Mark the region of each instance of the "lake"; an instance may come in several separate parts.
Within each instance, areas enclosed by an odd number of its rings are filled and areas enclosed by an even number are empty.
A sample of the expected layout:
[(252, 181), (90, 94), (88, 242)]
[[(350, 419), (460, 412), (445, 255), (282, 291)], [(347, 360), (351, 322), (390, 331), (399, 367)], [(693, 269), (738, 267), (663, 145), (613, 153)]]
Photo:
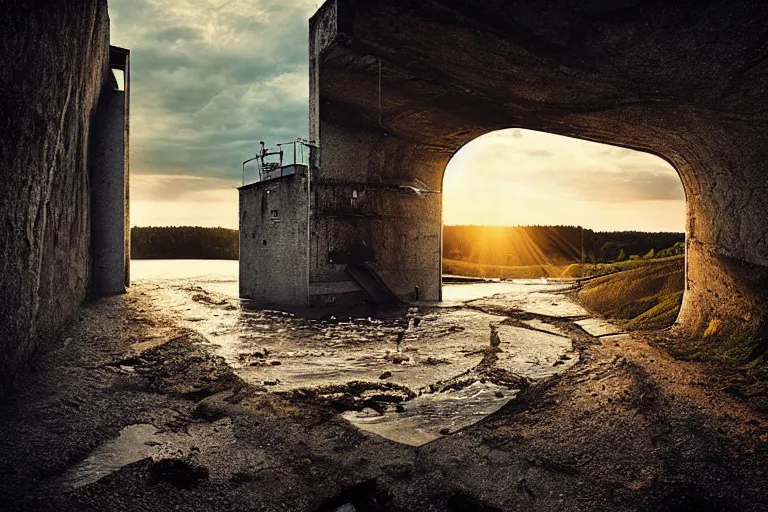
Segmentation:
[[(233, 297), (239, 297), (238, 279), (239, 273), (239, 262), (235, 260), (178, 260), (174, 259), (158, 260), (131, 260), (131, 281), (138, 282), (183, 281)], [(443, 299), (445, 303), (464, 302), (501, 293), (553, 289), (544, 280), (521, 279), (517, 280), (483, 283), (455, 284), (443, 285)]]
[(211, 290), (233, 297), (239, 297), (238, 281), (239, 265), (238, 260), (179, 260), (168, 259), (164, 260), (131, 260), (131, 281), (136, 283), (145, 282), (180, 281), (190, 282)]

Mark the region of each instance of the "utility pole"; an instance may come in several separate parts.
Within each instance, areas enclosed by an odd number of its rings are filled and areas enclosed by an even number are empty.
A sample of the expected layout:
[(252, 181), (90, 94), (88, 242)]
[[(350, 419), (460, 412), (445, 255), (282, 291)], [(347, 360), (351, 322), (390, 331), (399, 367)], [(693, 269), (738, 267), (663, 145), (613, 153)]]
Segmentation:
[(584, 247), (584, 230), (582, 226), (580, 226), (581, 238), (581, 263), (583, 266), (585, 258)]

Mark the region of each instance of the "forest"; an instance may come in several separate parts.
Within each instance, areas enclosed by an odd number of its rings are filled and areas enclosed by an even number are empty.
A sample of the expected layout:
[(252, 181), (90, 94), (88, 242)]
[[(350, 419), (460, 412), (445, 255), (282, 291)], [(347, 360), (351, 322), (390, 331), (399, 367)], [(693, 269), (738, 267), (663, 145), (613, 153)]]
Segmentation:
[[(443, 232), (443, 258), (485, 265), (519, 266), (536, 265), (565, 265), (580, 262), (584, 251), (584, 262), (591, 263), (613, 262), (641, 258), (645, 259), (683, 254), (685, 237), (683, 233), (599, 232), (574, 226), (535, 226), (513, 227), (463, 226), (445, 226)], [(239, 234), (237, 230), (185, 226), (181, 227), (134, 227), (131, 231), (131, 254), (133, 259), (238, 259)]]
[(239, 236), (237, 230), (221, 228), (211, 228), (183, 226), (179, 227), (132, 227), (131, 232), (131, 259), (239, 259)]

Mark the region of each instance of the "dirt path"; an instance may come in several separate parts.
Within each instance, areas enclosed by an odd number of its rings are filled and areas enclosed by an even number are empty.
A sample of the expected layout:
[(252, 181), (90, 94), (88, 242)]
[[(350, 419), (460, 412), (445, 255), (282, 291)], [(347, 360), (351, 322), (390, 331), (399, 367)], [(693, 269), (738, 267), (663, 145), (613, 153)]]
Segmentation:
[[(361, 431), (340, 417), (334, 408), (287, 394), (269, 392), (239, 376), (209, 341), (170, 314), (158, 310), (148, 289), (136, 286), (127, 296), (108, 299), (85, 309), (62, 337), (61, 350), (44, 356), (20, 393), (0, 409), (0, 510), (338, 510), (432, 510), (765, 510), (768, 506), (768, 419), (720, 389), (710, 366), (676, 360), (637, 338), (590, 337), (568, 318), (552, 316), (549, 325), (566, 331), (581, 358), (568, 371), (536, 381), (500, 410), (477, 423), (416, 448)], [(536, 329), (544, 327), (515, 308), (492, 303), (494, 314), (508, 319), (515, 328), (526, 321)]]

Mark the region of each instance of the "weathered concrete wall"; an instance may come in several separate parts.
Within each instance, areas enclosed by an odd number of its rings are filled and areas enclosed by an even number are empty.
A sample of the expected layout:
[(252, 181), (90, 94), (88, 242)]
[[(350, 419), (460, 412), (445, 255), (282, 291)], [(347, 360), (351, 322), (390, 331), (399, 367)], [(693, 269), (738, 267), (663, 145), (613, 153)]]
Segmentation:
[[(312, 305), (344, 305), (362, 301), (366, 297), (345, 271), (347, 263), (368, 262), (396, 294), (407, 300), (414, 300), (416, 287), (422, 300), (441, 300), (442, 171), (453, 152), (424, 143), (414, 143), (390, 136), (383, 127), (365, 120), (351, 123), (336, 117), (345, 105), (334, 105), (324, 97), (323, 89), (328, 85), (322, 79), (322, 49), (333, 43), (338, 25), (336, 5), (328, 2), (310, 22), (310, 137), (321, 142), (312, 154), (313, 206), (311, 237), (310, 291)], [(378, 81), (357, 82), (360, 94), (378, 98)]]
[(109, 23), (106, 0), (79, 0), (64, 2), (0, 2), (0, 91), (0, 253), (0, 380), (4, 385), (10, 382), (35, 351), (44, 350), (51, 341), (49, 334), (67, 320), (86, 295), (88, 285), (89, 219), (88, 155), (91, 122), (107, 68), (109, 47)]
[[(321, 182), (378, 184), (395, 176), (419, 176), (428, 184), (440, 183), (443, 169), (434, 158), (432, 171), (422, 170), (390, 148), (419, 147), (451, 153), (483, 133), (509, 127), (529, 128), (647, 151), (668, 159), (678, 170), (686, 193), (688, 213), (688, 289), (679, 322), (689, 334), (751, 332), (763, 329), (768, 308), (768, 224), (764, 222), (768, 200), (768, 51), (768, 5), (764, 2), (723, 2), (715, 0), (674, 4), (649, 0), (576, 2), (549, 0), (471, 2), (467, 0), (438, 0), (425, 2), (329, 0), (310, 23), (310, 132), (321, 148), (314, 163)], [(394, 289), (405, 290), (410, 284), (391, 272), (387, 280)], [(413, 229), (422, 235), (439, 233), (436, 222), (431, 226), (415, 224)], [(378, 146), (366, 159), (358, 145)], [(403, 267), (421, 267), (412, 257)]]
[(307, 261), (308, 231), (307, 180), (306, 171), (292, 175), (256, 183), (240, 188), (240, 242), (239, 275), (240, 297), (264, 305), (306, 306), (308, 279)]
[(422, 300), (440, 300), (440, 269), (442, 205), (439, 176), (450, 155), (424, 146), (408, 144), (370, 132), (344, 130), (333, 123), (322, 120), (321, 125), (323, 143), (315, 155), (323, 164), (317, 167), (313, 176), (313, 196), (315, 203), (313, 211), (311, 275), (313, 304), (345, 304), (361, 299), (360, 291), (345, 272), (346, 264), (368, 262), (397, 295), (412, 300), (417, 286)]

